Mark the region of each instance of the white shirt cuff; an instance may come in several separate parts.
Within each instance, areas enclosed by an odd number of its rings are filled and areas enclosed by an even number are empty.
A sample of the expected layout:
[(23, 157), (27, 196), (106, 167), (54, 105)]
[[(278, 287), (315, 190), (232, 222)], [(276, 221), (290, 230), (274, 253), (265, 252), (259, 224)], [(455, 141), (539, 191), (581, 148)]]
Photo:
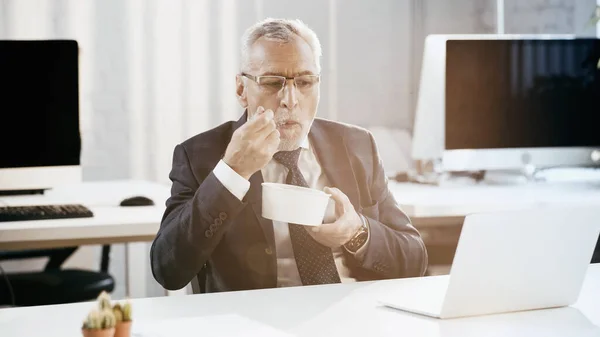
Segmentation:
[(250, 182), (241, 176), (230, 167), (221, 159), (214, 169), (213, 172), (216, 177), (224, 186), (230, 192), (237, 198), (241, 201), (244, 197), (248, 191), (250, 187)]

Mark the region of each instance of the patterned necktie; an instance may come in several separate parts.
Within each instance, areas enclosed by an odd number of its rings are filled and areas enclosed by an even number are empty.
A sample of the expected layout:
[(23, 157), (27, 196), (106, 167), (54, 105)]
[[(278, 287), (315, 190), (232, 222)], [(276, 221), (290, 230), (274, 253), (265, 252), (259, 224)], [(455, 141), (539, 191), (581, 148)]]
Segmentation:
[[(294, 224), (288, 224), (295, 258), (300, 276), (303, 285), (312, 285), (321, 284), (340, 283), (340, 279), (336, 267), (331, 249), (321, 244), (314, 240), (302, 225)], [(297, 164), (301, 149), (301, 147), (293, 151), (281, 151), (276, 153), (273, 158), (284, 166), (289, 169), (286, 182), (288, 184), (306, 187), (309, 187), (304, 178)]]

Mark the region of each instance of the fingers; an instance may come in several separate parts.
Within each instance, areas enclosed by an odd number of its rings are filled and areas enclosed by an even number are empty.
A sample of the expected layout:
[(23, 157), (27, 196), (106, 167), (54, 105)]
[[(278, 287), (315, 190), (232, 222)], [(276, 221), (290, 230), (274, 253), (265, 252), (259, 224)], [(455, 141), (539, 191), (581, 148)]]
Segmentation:
[(331, 195), (335, 202), (336, 213), (340, 216), (346, 212), (349, 206), (350, 202), (347, 196), (342, 192), (339, 189), (335, 188), (325, 187), (324, 190), (325, 193), (331, 194)]
[(265, 112), (265, 108), (261, 106), (259, 106), (254, 114), (249, 118), (248, 122), (250, 122), (254, 120), (263, 113)]
[(268, 129), (275, 128), (274, 116), (274, 112), (271, 110), (266, 110), (260, 106), (256, 113), (247, 124), (248, 131), (254, 133), (262, 131), (267, 128), (269, 134), (271, 130)]
[(257, 145), (266, 141), (267, 138), (271, 137), (269, 141), (275, 141), (275, 138), (278, 138), (279, 134), (278, 132), (273, 135), (274, 131), (277, 130), (275, 121), (274, 120), (274, 114), (272, 110), (266, 110), (262, 109), (257, 110), (257, 113), (253, 119), (246, 125), (244, 130), (242, 131), (243, 135), (242, 137), (249, 140), (253, 140)]
[(276, 129), (274, 129), (267, 137), (265, 140), (266, 144), (270, 147), (270, 152), (274, 153), (278, 148), (279, 147), (280, 139), (280, 132)]
[(255, 132), (261, 135), (265, 138), (269, 136), (273, 130), (277, 130), (276, 125), (274, 118), (274, 114), (272, 110), (266, 110), (264, 114), (263, 115), (265, 120), (266, 120), (262, 126), (258, 129), (253, 132)]
[(339, 247), (347, 241), (346, 237), (348, 232), (346, 223), (343, 221), (334, 221), (336, 222), (324, 224), (317, 226), (308, 229), (309, 233), (314, 238), (322, 244), (331, 247)]
[(332, 232), (338, 225), (336, 220), (335, 222), (331, 223), (325, 223), (318, 226), (315, 226), (309, 229), (314, 233), (327, 233)]
[(270, 141), (281, 138), (280, 137), (280, 131), (275, 128), (267, 135), (266, 140), (269, 141)]

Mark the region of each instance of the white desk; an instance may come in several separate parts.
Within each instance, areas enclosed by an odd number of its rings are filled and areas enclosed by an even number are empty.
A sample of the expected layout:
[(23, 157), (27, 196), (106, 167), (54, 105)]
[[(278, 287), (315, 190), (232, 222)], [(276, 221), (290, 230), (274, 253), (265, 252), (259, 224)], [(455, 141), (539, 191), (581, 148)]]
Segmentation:
[(453, 184), (438, 186), (409, 183), (402, 183), (390, 182), (390, 188), (394, 196), (403, 209), (411, 218), (416, 228), (423, 228), (431, 226), (460, 225), (468, 213), (524, 208), (539, 205), (566, 205), (570, 204), (577, 205), (600, 205), (600, 183), (565, 182), (561, 183), (540, 183), (528, 185), (487, 185), (483, 184), (471, 185), (453, 185)]
[[(0, 223), (0, 249), (13, 249), (59, 247), (67, 245), (106, 244), (122, 242), (151, 241), (157, 233), (164, 210), (164, 203), (170, 194), (170, 186), (140, 181), (106, 181), (84, 183), (80, 185), (49, 191), (45, 196), (20, 196), (0, 197), (0, 205), (26, 205), (68, 203), (81, 203), (90, 208), (95, 214), (94, 218), (49, 220)], [(436, 186), (390, 182), (390, 188), (398, 201), (419, 229), (430, 225), (461, 224), (466, 214), (480, 211), (518, 208), (547, 203), (568, 204), (600, 204), (600, 185), (580, 184), (544, 184), (529, 186)], [(132, 195), (141, 195), (149, 197), (155, 201), (155, 206), (135, 207), (118, 207), (119, 201)]]
[[(376, 300), (394, 280), (377, 282), (316, 286), (181, 296), (137, 299), (132, 300), (135, 324), (169, 318), (218, 315), (234, 313), (298, 336), (358, 336), (442, 336), (446, 337), (461, 336), (600, 336), (600, 265), (590, 265), (578, 302), (572, 307), (448, 320), (438, 320), (383, 307)], [(0, 335), (28, 337), (39, 336), (42, 328), (44, 337), (80, 337), (80, 323), (92, 304), (88, 302), (56, 306), (7, 309), (0, 309)], [(197, 336), (206, 335), (201, 326), (197, 326)]]
[[(44, 195), (20, 196), (12, 196), (0, 197), (0, 205), (36, 205), (68, 203), (79, 203), (89, 207), (94, 214), (94, 218), (62, 219), (31, 221), (7, 222), (0, 222), (0, 249), (18, 249), (56, 247), (71, 245), (98, 244), (106, 244), (122, 242), (148, 241), (153, 239), (158, 230), (161, 218), (165, 208), (164, 204), (169, 195), (169, 186), (140, 181), (108, 181), (106, 182), (88, 182), (81, 184), (49, 191)], [(120, 201), (134, 195), (147, 196), (155, 201), (155, 206), (133, 207), (119, 207)]]
[(413, 224), (420, 232), (425, 243), (432, 248), (429, 272), (433, 274), (444, 274), (448, 272), (449, 267), (448, 263), (452, 260), (453, 250), (458, 242), (463, 222), (466, 215), (477, 212), (519, 209), (544, 205), (596, 205), (600, 208), (600, 182), (557, 182), (520, 185), (464, 184), (450, 183), (439, 186), (411, 183), (399, 183), (390, 181), (390, 189), (400, 205), (409, 216)]
[[(136, 246), (135, 242), (148, 242), (153, 240), (158, 230), (164, 210), (164, 203), (170, 194), (170, 186), (140, 181), (104, 181), (102, 182), (91, 182), (50, 191), (45, 196), (22, 196), (0, 197), (0, 204), (19, 205), (69, 203), (80, 203), (89, 207), (95, 214), (94, 218), (50, 220), (0, 223), (0, 249), (25, 249), (96, 244), (127, 243), (126, 255), (127, 284), (141, 285), (139, 289), (132, 289), (128, 285), (128, 293), (134, 297), (145, 296), (145, 278), (148, 258), (143, 246)], [(600, 184), (567, 183), (559, 184), (541, 184), (526, 186), (491, 186), (487, 185), (465, 186), (436, 186), (390, 182), (390, 189), (417, 228), (421, 229), (425, 240), (430, 234), (423, 230), (430, 226), (449, 225), (456, 226), (461, 225), (465, 215), (472, 212), (526, 207), (543, 203), (571, 203), (580, 204), (591, 203), (600, 205)], [(155, 201), (155, 206), (137, 207), (118, 207), (119, 201), (133, 195), (141, 195), (149, 197)], [(128, 266), (136, 266), (136, 272), (129, 272)]]
[[(62, 246), (66, 243), (108, 243), (152, 240), (157, 231), (160, 220), (164, 211), (164, 203), (170, 194), (170, 186), (141, 181), (125, 181), (114, 181), (90, 182), (50, 191), (44, 196), (20, 196), (0, 197), (0, 205), (28, 205), (62, 203), (80, 203), (89, 207), (95, 214), (94, 218), (33, 221), (0, 223), (0, 249), (11, 249), (51, 247)], [(455, 185), (436, 186), (406, 183), (398, 183), (391, 181), (390, 188), (399, 203), (414, 221), (417, 227), (437, 225), (462, 223), (465, 215), (473, 212), (504, 209), (513, 209), (542, 204), (600, 204), (600, 184), (578, 183), (562, 183), (506, 186), (480, 185), (459, 186)], [(119, 202), (127, 196), (140, 195), (149, 197), (155, 201), (156, 206), (146, 207), (118, 207)]]
[[(152, 241), (158, 231), (165, 207), (165, 202), (170, 192), (170, 186), (141, 181), (104, 181), (100, 182), (89, 182), (48, 191), (43, 195), (17, 196), (0, 196), (0, 205), (22, 205), (69, 204), (77, 203), (87, 206), (94, 214), (93, 218), (59, 219), (32, 221), (0, 222), (0, 250), (48, 248), (99, 244), (126, 243), (126, 257), (125, 261), (127, 294), (134, 296), (145, 296), (145, 278), (148, 258), (144, 247), (129, 243)], [(154, 201), (155, 206), (131, 207), (122, 207), (118, 204), (125, 198), (138, 195), (148, 197)], [(136, 266), (135, 272), (130, 272), (129, 266)], [(140, 285), (135, 289), (130, 288), (130, 284)]]

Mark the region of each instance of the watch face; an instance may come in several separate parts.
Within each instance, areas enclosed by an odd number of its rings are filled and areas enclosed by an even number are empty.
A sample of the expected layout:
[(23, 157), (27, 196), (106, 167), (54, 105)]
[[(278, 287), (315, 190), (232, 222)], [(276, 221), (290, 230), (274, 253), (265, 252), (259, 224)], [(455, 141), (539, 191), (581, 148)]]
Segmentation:
[(362, 247), (362, 245), (367, 239), (368, 238), (368, 234), (366, 232), (362, 232), (357, 238), (357, 240)]
[(360, 234), (348, 243), (348, 247), (352, 252), (356, 252), (358, 249), (364, 245), (369, 235), (365, 232), (361, 232)]

